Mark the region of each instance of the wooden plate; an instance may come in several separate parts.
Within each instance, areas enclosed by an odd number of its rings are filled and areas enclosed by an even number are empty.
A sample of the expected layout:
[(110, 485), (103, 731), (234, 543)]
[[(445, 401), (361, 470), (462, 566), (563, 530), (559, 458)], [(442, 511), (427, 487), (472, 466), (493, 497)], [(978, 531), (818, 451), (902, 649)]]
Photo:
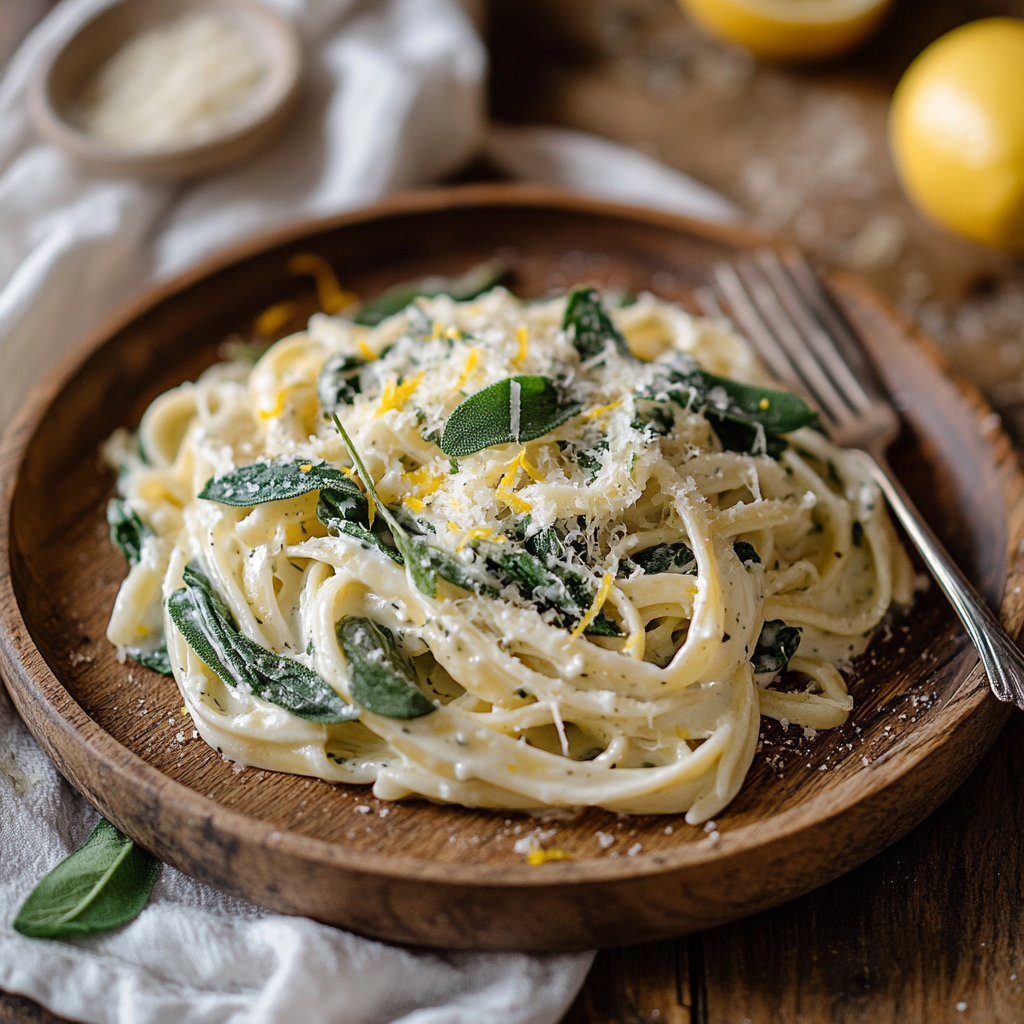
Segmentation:
[[(254, 317), (272, 302), (295, 299), (305, 316), (316, 307), (311, 283), (285, 271), (291, 255), (318, 252), (335, 267), (344, 286), (365, 294), (426, 273), (455, 273), (497, 252), (515, 266), (515, 291), (534, 296), (584, 280), (652, 291), (687, 305), (715, 261), (754, 241), (747, 236), (658, 214), (608, 206), (547, 191), (506, 186), (476, 186), (397, 199), (371, 211), (306, 225), (235, 251), (144, 297), (77, 348), (32, 396), (4, 438), (0, 466), (6, 510), (0, 535), (0, 617), (3, 673), (19, 711), (64, 775), (113, 822), (161, 858), (197, 878), (276, 910), (305, 915), (388, 940), (463, 948), (568, 949), (635, 942), (713, 926), (778, 904), (848, 871), (902, 835), (944, 800), (977, 763), (1005, 721), (1007, 710), (990, 696), (973, 649), (934, 587), (859, 660), (851, 683), (857, 708), (846, 726), (807, 741), (800, 730), (764, 722), (763, 747), (739, 796), (717, 820), (716, 836), (674, 817), (623, 817), (597, 810), (547, 819), (410, 802), (383, 805), (368, 790), (233, 766), (194, 737), (173, 681), (117, 660), (103, 630), (126, 565), (108, 542), (103, 510), (114, 482), (98, 461), (97, 447), (117, 425), (135, 426), (151, 399), (212, 363), (229, 335), (248, 335)], [(886, 306), (851, 280), (836, 280), (837, 296), (874, 350), (909, 424), (893, 456), (900, 474), (973, 579), (995, 603), (1014, 636), (1024, 618), (1021, 590), (1022, 478), (1011, 446), (978, 396), (946, 378), (935, 353)], [(537, 830), (576, 859), (531, 867), (513, 849), (515, 840)], [(602, 848), (597, 832), (615, 839)]]

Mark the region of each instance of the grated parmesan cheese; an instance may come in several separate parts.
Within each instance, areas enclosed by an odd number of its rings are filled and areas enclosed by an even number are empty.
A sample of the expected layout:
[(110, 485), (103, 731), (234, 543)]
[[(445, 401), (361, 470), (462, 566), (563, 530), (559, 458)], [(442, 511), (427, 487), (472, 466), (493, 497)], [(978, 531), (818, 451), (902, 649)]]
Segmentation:
[(157, 26), (132, 38), (106, 63), (86, 89), (77, 116), (78, 124), (94, 138), (129, 149), (147, 152), (206, 142), (245, 120), (252, 97), (267, 71), (266, 61), (253, 40), (224, 15), (194, 13)]

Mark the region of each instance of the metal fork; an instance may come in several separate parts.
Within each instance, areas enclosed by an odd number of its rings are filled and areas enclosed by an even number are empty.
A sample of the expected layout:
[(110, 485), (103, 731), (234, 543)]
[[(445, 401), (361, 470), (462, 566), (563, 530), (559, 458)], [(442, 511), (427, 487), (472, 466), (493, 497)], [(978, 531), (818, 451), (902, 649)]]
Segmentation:
[(1024, 657), (941, 544), (887, 464), (885, 453), (900, 431), (899, 418), (850, 324), (831, 299), (804, 258), (794, 255), (782, 258), (772, 249), (764, 248), (734, 263), (720, 263), (715, 270), (716, 291), (705, 289), (699, 296), (708, 313), (722, 315), (721, 299), (778, 378), (815, 401), (828, 437), (843, 447), (857, 449), (871, 475), (957, 613), (979, 653), (995, 696), (1024, 710)]

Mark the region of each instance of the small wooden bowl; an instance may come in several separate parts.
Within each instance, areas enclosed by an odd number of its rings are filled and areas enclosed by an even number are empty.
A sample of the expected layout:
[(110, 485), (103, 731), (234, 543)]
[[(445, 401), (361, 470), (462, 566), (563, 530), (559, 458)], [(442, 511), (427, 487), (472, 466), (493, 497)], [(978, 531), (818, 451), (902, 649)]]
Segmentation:
[[(121, 0), (78, 27), (40, 66), (29, 86), (29, 107), (35, 126), (42, 136), (63, 148), (93, 172), (105, 175), (177, 180), (208, 173), (247, 159), (270, 142), (287, 123), (298, 95), (303, 63), (302, 47), (297, 32), (287, 20), (255, 0)], [(222, 134), (201, 143), (150, 151), (115, 146), (87, 134), (74, 120), (74, 106), (99, 70), (129, 39), (158, 25), (194, 11), (222, 13), (246, 32), (263, 54), (268, 70), (251, 101), (249, 114)]]

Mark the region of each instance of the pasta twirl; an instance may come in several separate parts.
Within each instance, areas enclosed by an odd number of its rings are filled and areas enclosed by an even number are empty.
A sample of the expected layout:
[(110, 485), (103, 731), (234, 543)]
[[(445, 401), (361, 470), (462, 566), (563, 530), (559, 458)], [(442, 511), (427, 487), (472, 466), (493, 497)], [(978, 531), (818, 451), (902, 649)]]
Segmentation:
[(811, 413), (797, 397), (774, 390), (747, 344), (721, 324), (698, 319), (649, 295), (609, 313), (589, 289), (548, 301), (525, 304), (500, 287), (477, 299), (423, 298), (373, 328), (317, 314), (306, 331), (277, 342), (256, 364), (224, 363), (154, 401), (134, 438), (119, 431), (105, 451), (122, 472), (112, 525), (132, 563), (111, 617), (108, 637), (135, 657), (172, 670), (189, 713), (206, 742), (244, 764), (372, 786), (380, 799), (419, 796), (471, 806), (510, 808), (593, 805), (633, 813), (682, 813), (695, 824), (719, 812), (736, 794), (753, 759), (762, 714), (822, 730), (842, 724), (853, 705), (839, 668), (861, 652), (891, 605), (910, 602), (913, 576), (875, 488), (856, 460), (814, 430)]

